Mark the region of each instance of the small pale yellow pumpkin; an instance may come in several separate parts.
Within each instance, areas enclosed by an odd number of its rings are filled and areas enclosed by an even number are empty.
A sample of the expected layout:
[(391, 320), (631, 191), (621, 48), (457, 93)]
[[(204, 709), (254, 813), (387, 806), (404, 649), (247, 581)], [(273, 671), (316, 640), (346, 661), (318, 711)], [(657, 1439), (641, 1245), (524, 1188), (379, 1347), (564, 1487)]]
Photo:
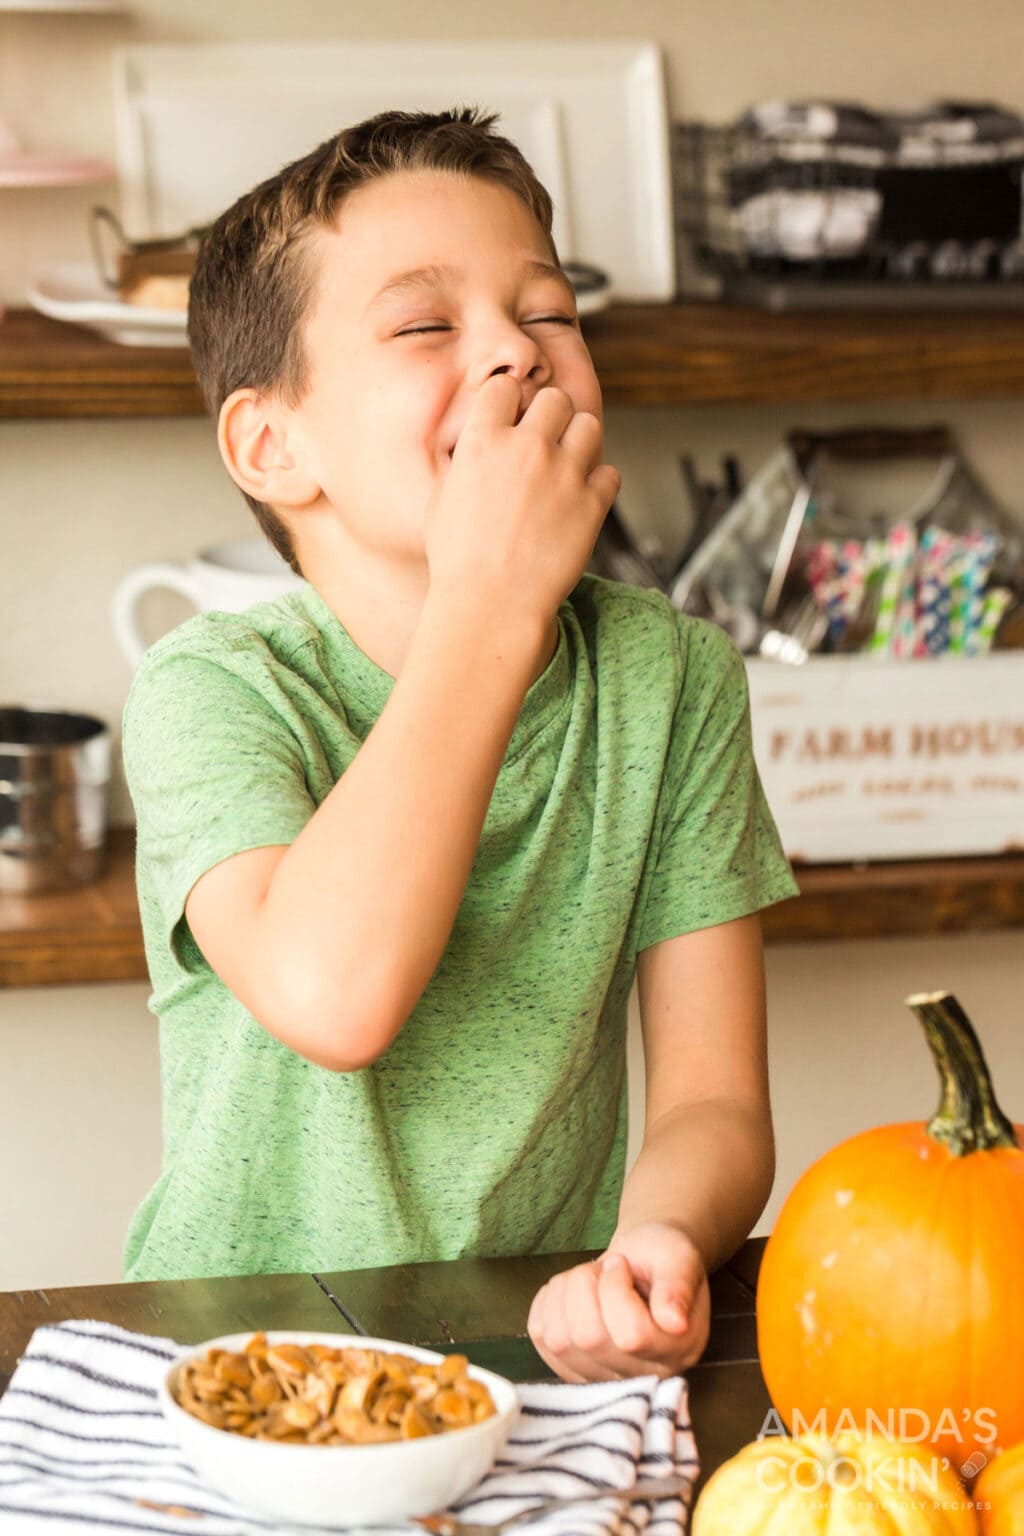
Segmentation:
[(700, 1495), (693, 1515), (692, 1536), (762, 1536), (767, 1531), (792, 1536), (922, 1536), (977, 1536), (978, 1526), (973, 1504), (958, 1478), (931, 1447), (866, 1435), (852, 1429), (831, 1437), (809, 1434), (797, 1438), (769, 1437), (750, 1443), (715, 1471)]
[(1024, 1536), (1024, 1441), (1010, 1448), (990, 1462), (981, 1473), (974, 1486), (974, 1498), (979, 1511), (981, 1536)]

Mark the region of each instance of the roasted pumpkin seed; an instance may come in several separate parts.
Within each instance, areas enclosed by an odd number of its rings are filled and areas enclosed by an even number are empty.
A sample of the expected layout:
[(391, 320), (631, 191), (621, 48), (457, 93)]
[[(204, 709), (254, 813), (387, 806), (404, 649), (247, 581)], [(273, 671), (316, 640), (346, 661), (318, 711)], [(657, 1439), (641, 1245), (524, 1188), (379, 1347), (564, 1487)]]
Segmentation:
[(205, 1357), (187, 1360), (180, 1369), (177, 1400), (184, 1409), (214, 1427), (251, 1438), (282, 1443), (327, 1444), (364, 1444), (425, 1437), (484, 1420), (496, 1411), (485, 1384), (469, 1376), (467, 1356), (453, 1353), (435, 1366), (401, 1354), (362, 1348), (333, 1348), (328, 1345), (269, 1344), (265, 1332), (254, 1333), (240, 1353), (210, 1346)]

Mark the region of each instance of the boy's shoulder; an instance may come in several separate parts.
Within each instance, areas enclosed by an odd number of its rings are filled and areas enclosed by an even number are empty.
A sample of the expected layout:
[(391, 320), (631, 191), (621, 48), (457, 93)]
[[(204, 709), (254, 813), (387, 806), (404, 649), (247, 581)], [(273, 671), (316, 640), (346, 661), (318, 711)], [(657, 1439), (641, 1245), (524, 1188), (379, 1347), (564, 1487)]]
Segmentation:
[(194, 672), (201, 678), (204, 662), (244, 677), (287, 666), (300, 649), (320, 639), (318, 630), (299, 590), (267, 602), (256, 604), (240, 612), (214, 611), (199, 613), (179, 624), (147, 648), (133, 678), (129, 695), (142, 690), (157, 674)]
[(257, 603), (238, 613), (216, 610), (196, 614), (178, 625), (151, 645), (145, 652), (141, 666), (148, 667), (168, 657), (182, 655), (215, 658), (270, 650), (283, 659), (293, 650), (317, 638), (318, 632), (314, 620), (301, 600), (304, 593), (299, 590), (267, 602)]
[(294, 674), (318, 670), (319, 662), (307, 650), (305, 662), (300, 658), (303, 649), (319, 643), (319, 629), (301, 600), (305, 594), (299, 589), (274, 600), (252, 606), (240, 612), (213, 611), (194, 615), (160, 638), (145, 651), (128, 689), (121, 720), (125, 739), (142, 730), (156, 730), (187, 722), (224, 721), (234, 716), (240, 704), (277, 714)]
[(686, 675), (696, 672), (709, 679), (742, 674), (743, 658), (728, 633), (714, 622), (678, 611), (661, 589), (645, 588), (587, 573), (582, 577), (568, 600), (599, 665), (611, 655), (621, 656), (627, 666), (658, 661), (674, 663), (680, 684)]

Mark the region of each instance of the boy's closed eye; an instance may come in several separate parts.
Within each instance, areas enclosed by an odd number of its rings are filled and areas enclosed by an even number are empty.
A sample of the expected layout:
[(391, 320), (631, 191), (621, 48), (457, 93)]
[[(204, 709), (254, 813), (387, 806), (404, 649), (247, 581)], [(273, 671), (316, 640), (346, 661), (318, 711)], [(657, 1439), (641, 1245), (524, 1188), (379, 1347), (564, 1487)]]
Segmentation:
[[(555, 315), (548, 315), (531, 320), (523, 321), (524, 325), (551, 323), (575, 327), (577, 323), (575, 319), (567, 316)], [(406, 336), (424, 334), (451, 329), (449, 326), (438, 324), (406, 329), (395, 334), (399, 336)]]

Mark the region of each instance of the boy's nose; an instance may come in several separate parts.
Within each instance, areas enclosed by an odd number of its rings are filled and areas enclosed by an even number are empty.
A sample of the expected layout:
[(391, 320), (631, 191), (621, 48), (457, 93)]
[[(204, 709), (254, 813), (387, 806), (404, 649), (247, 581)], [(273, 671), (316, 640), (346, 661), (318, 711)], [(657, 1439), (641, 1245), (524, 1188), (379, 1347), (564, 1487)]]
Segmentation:
[(520, 384), (525, 384), (529, 378), (535, 380), (538, 388), (550, 371), (542, 361), (536, 361), (527, 369), (518, 369), (505, 362), (488, 373), (487, 378), (493, 378), (494, 373), (511, 373), (514, 379), (519, 379)]
[(481, 383), (484, 378), (497, 373), (509, 374), (519, 382), (524, 391), (529, 388), (535, 391), (552, 378), (552, 363), (537, 339), (521, 327), (510, 323), (502, 322), (482, 340), (477, 358), (478, 374), (476, 368), (472, 369)]

